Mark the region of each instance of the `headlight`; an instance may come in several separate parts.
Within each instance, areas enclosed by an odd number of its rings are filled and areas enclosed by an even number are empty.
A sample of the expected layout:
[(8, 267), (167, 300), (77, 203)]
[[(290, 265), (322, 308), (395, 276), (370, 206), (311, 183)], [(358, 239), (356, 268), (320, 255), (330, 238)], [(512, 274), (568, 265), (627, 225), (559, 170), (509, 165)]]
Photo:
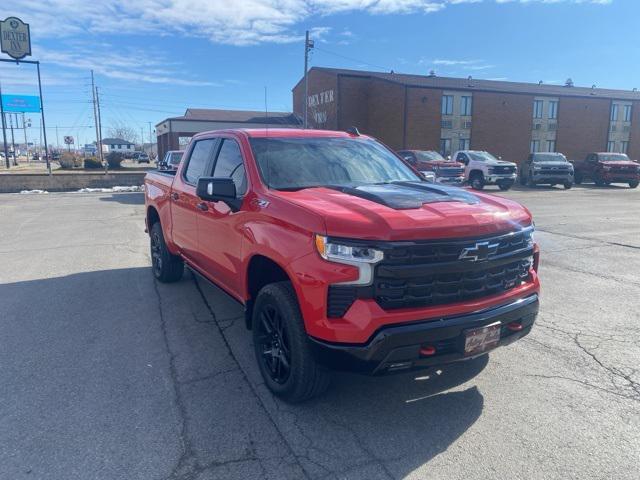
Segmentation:
[(602, 168), (604, 171), (608, 171), (612, 169), (611, 168), (610, 166), (603, 165), (605, 166), (602, 166)]
[(537, 171), (542, 170), (542, 167), (540, 166), (534, 165), (533, 169), (535, 170), (533, 171)]
[(358, 267), (359, 271), (359, 277), (356, 281), (342, 282), (339, 283), (343, 285), (347, 284), (356, 285), (367, 285), (371, 284), (373, 277), (373, 266), (381, 261), (384, 257), (384, 253), (380, 250), (364, 246), (355, 246), (329, 241), (327, 237), (315, 234), (315, 245), (320, 256), (326, 260)]
[(532, 224), (527, 230), (525, 233), (525, 240), (527, 243), (527, 247), (532, 248), (534, 247), (535, 241), (534, 233), (535, 229), (534, 225)]

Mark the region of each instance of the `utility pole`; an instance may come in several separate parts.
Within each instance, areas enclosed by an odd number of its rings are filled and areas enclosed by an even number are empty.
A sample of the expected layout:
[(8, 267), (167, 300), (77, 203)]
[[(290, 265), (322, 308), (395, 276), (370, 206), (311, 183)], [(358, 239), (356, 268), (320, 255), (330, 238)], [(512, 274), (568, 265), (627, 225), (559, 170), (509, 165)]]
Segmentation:
[(2, 95), (1, 84), (0, 87), (0, 115), (2, 118), (3, 147), (5, 157), (6, 167), (8, 170), (10, 168), (10, 164), (7, 145), (6, 130), (6, 121), (5, 116), (2, 99)]
[(102, 128), (101, 119), (100, 104), (98, 88), (96, 85), (95, 90), (95, 94), (97, 111), (98, 129), (100, 149), (100, 158), (104, 165), (105, 171), (105, 175), (108, 171), (108, 163), (104, 161), (103, 157), (102, 144)]
[(307, 29), (305, 36), (305, 44), (304, 67), (304, 116), (303, 125), (305, 129), (308, 128), (308, 74), (307, 76), (308, 68), (308, 59), (310, 50), (314, 47), (314, 41), (309, 39), (309, 32)]
[(98, 112), (96, 98), (96, 89), (94, 81), (94, 74), (92, 69), (91, 72), (91, 80), (92, 98), (94, 114), (94, 122), (96, 133), (96, 154), (102, 163), (102, 149), (100, 136), (99, 131)]
[(11, 135), (11, 143), (12, 147), (13, 165), (17, 166), (16, 154), (15, 150), (14, 129), (13, 121), (13, 117), (9, 113), (9, 119)]
[(149, 155), (150, 159), (153, 153), (153, 143), (154, 143), (152, 139), (152, 122), (147, 122), (149, 126), (149, 138), (150, 148)]
[(140, 127), (141, 133), (141, 138), (140, 136), (141, 144), (141, 151), (144, 151), (144, 127), (142, 126)]
[(55, 128), (56, 134), (56, 147), (58, 150), (60, 145), (59, 140), (59, 136), (58, 127), (56, 124)]
[(27, 159), (27, 162), (29, 162), (29, 151), (27, 137), (25, 114), (23, 111), (22, 116), (22, 122), (24, 137), (24, 142)]

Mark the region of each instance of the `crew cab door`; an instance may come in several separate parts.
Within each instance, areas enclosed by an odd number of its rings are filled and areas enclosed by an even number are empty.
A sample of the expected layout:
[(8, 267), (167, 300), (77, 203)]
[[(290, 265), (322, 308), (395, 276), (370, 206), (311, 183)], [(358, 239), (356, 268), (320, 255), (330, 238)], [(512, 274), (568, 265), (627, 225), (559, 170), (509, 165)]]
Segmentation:
[[(236, 211), (226, 203), (222, 201), (213, 202), (205, 201), (206, 207), (198, 211), (198, 247), (202, 265), (206, 273), (211, 275), (212, 279), (231, 294), (240, 297), (242, 290), (241, 248), (243, 237), (243, 227), (246, 213), (241, 209)], [(239, 143), (236, 139), (229, 137), (222, 138), (216, 147), (215, 158), (212, 167), (208, 172), (208, 176), (233, 178), (238, 199), (242, 199), (247, 191), (247, 180), (244, 160)]]
[(202, 139), (194, 142), (185, 156), (185, 164), (175, 178), (170, 196), (171, 200), (172, 230), (172, 237), (174, 242), (179, 248), (183, 256), (192, 261), (197, 263), (198, 255), (198, 233), (197, 220), (198, 206), (201, 202), (196, 193), (197, 180), (206, 173), (211, 166), (216, 139)]

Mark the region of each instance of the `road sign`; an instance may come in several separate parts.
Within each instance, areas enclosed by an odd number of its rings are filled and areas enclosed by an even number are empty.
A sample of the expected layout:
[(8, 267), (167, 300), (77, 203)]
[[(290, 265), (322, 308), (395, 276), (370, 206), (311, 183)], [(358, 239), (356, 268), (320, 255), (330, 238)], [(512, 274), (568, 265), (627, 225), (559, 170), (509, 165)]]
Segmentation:
[(34, 112), (39, 113), (41, 109), (40, 97), (36, 96), (22, 95), (2, 95), (2, 105), (5, 112), (16, 112), (20, 113), (29, 112)]
[(71, 136), (64, 136), (64, 143), (68, 145), (73, 144), (74, 144), (74, 138)]
[(7, 17), (4, 21), (0, 22), (0, 50), (15, 59), (19, 60), (27, 56), (31, 56), (31, 42), (29, 25), (25, 23), (17, 17)]

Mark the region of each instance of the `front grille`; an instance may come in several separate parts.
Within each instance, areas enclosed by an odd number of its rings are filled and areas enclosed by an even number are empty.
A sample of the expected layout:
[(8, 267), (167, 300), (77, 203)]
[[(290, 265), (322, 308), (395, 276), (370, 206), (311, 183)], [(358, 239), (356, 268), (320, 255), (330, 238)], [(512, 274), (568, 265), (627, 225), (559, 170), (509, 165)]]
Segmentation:
[(490, 168), (492, 168), (492, 173), (497, 174), (510, 174), (515, 173), (515, 167), (513, 166), (495, 166)]
[(376, 266), (372, 295), (382, 308), (389, 309), (438, 305), (459, 302), (505, 292), (519, 285), (528, 278), (533, 250), (531, 239), (531, 228), (506, 235), (470, 240), (411, 242), (395, 242), (383, 249), (385, 254), (382, 262)]
[(544, 168), (540, 170), (537, 170), (533, 173), (548, 175), (565, 174), (569, 173), (569, 168), (565, 167), (557, 167), (553, 168)]
[(460, 176), (464, 174), (464, 168), (458, 167), (444, 167), (438, 169), (438, 174), (441, 176), (447, 177), (451, 177)]
[(616, 168), (612, 168), (610, 171), (611, 174), (628, 174), (637, 173), (638, 171), (636, 167), (620, 167)]

